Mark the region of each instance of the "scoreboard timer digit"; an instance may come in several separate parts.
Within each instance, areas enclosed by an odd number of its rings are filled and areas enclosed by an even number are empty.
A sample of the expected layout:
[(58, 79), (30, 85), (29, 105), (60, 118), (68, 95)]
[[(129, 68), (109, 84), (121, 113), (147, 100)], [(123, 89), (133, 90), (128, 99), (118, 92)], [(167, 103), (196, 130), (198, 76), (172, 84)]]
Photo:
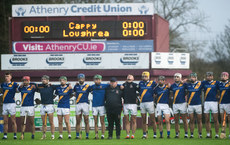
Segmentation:
[(147, 35), (146, 28), (146, 22), (142, 21), (87, 21), (81, 22), (83, 21), (24, 21), (22, 24), (23, 29), (22, 34), (23, 39), (74, 39), (78, 38), (82, 39), (86, 38), (110, 38), (114, 39), (129, 38), (144, 38), (145, 35)]

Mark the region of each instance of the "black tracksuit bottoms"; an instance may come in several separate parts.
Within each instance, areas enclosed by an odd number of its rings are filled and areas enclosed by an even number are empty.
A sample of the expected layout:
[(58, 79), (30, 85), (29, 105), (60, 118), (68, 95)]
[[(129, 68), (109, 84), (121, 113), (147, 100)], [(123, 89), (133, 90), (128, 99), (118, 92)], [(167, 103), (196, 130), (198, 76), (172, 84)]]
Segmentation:
[(115, 122), (116, 130), (116, 136), (120, 136), (121, 128), (120, 122), (121, 116), (120, 114), (116, 113), (109, 113), (108, 111), (107, 115), (108, 123), (109, 137), (112, 137), (113, 135), (114, 122)]

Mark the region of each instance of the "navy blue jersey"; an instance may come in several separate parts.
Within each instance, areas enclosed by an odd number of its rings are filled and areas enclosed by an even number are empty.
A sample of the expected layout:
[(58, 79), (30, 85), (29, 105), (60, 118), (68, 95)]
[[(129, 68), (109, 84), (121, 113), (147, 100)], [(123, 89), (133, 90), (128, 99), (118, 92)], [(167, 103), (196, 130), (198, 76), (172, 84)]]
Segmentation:
[(73, 90), (68, 87), (70, 86), (62, 87), (61, 85), (57, 87), (55, 93), (55, 94), (59, 96), (58, 107), (59, 108), (70, 108), (70, 98), (72, 94), (72, 92)]
[(41, 98), (41, 104), (54, 104), (54, 100), (53, 102), (54, 96), (54, 92), (56, 89), (58, 85), (50, 85), (38, 84), (37, 89), (37, 90), (40, 94)]
[(92, 103), (92, 107), (97, 107), (106, 105), (105, 104), (105, 90), (108, 86), (109, 88), (109, 84), (101, 84), (99, 85), (95, 84), (91, 86), (90, 87), (90, 91), (92, 91), (93, 97)]
[(226, 104), (230, 103), (230, 83), (228, 80), (226, 83), (222, 82), (219, 83), (218, 87), (220, 91), (220, 97), (219, 104)]
[(8, 83), (3, 83), (2, 82), (1, 87), (3, 91), (3, 103), (15, 103), (15, 94), (17, 90), (18, 86), (19, 85), (15, 82), (12, 82)]
[(154, 81), (147, 81), (149, 82), (140, 81), (139, 84), (140, 101), (141, 102), (149, 102), (153, 101), (154, 89), (156, 85), (156, 82)]
[(209, 81), (211, 82), (207, 81), (203, 81), (202, 84), (203, 84), (204, 94), (205, 94), (204, 96), (204, 100), (207, 101), (215, 101), (216, 103), (217, 99), (217, 93), (219, 82), (220, 81)]
[(18, 89), (21, 93), (21, 105), (24, 106), (34, 106), (34, 96), (36, 89), (37, 88), (33, 85), (31, 85), (27, 86), (19, 87)]
[(187, 89), (189, 93), (188, 98), (188, 104), (191, 105), (200, 105), (201, 103), (201, 93), (203, 86), (202, 87), (202, 82), (198, 81), (195, 83), (187, 83), (186, 85), (186, 89)]
[(169, 98), (170, 90), (168, 86), (169, 85), (165, 85), (161, 87), (159, 86), (157, 86), (154, 90), (154, 94), (156, 94), (157, 98), (156, 96), (157, 103), (166, 104), (170, 103), (169, 102)]
[(74, 91), (76, 94), (76, 101), (77, 105), (79, 103), (89, 103), (88, 98), (88, 97), (90, 90), (90, 86), (87, 84), (82, 85), (78, 84), (74, 86)]
[(185, 84), (181, 83), (176, 83), (172, 84), (170, 88), (173, 92), (173, 104), (185, 103), (186, 102), (185, 97), (185, 88), (186, 88)]

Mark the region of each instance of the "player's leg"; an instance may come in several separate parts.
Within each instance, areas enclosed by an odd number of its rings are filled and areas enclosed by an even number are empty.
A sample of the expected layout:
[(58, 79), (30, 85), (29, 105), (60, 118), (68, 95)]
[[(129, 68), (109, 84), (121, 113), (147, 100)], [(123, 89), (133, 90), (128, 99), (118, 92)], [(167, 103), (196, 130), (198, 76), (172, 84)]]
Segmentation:
[(101, 115), (103, 116), (100, 116), (101, 128), (101, 139), (104, 139), (105, 129), (105, 115)]
[(92, 113), (94, 120), (94, 125), (95, 135), (95, 139), (99, 139), (98, 134), (98, 107), (93, 107), (92, 109)]
[(95, 139), (96, 139), (100, 138), (98, 136), (98, 116), (94, 114), (93, 119), (94, 117), (94, 121), (95, 133)]
[(202, 138), (202, 107), (203, 106), (199, 105), (197, 107), (196, 105), (195, 111), (197, 115), (198, 131), (199, 133), (199, 138)]
[(85, 128), (86, 134), (86, 139), (89, 139), (89, 115), (83, 115), (84, 117)]
[[(155, 113), (154, 113), (150, 114), (151, 127), (152, 126), (153, 127), (153, 131), (154, 133), (153, 138), (156, 138), (157, 137), (156, 132), (157, 128), (156, 124)], [(134, 117), (136, 118), (136, 116)], [(136, 121), (136, 119), (134, 120)]]
[(215, 134), (216, 132), (215, 138), (219, 138), (219, 124), (218, 115), (218, 111), (217, 113), (213, 113), (213, 117), (215, 129)]
[(179, 131), (180, 133), (179, 128), (179, 119), (180, 115), (177, 113), (178, 114), (174, 114), (175, 128), (176, 135), (175, 138), (179, 138)]
[(64, 118), (67, 130), (68, 134), (68, 138), (71, 139), (71, 131), (70, 118), (70, 114), (66, 114), (65, 116), (64, 114)]
[(81, 128), (80, 125), (82, 118), (82, 113), (78, 115), (76, 115), (76, 139), (79, 139), (80, 137), (80, 132)]
[(3, 115), (4, 125), (4, 135), (2, 139), (7, 139), (8, 127), (8, 115)]
[(165, 118), (166, 125), (167, 133), (167, 138), (170, 138), (170, 114), (164, 114)]
[(31, 137), (33, 140), (35, 136), (35, 126), (34, 119), (34, 115), (32, 116), (28, 116), (28, 120), (30, 123), (32, 136)]
[[(136, 115), (131, 115), (132, 129), (132, 134), (131, 139), (134, 138), (135, 133), (136, 129)], [(155, 120), (155, 117), (154, 118)]]
[(25, 125), (24, 124), (25, 120), (25, 116), (22, 116), (22, 113), (20, 118), (21, 122), (21, 138), (23, 141), (24, 137), (24, 133), (25, 129), (24, 127)]
[[(132, 130), (132, 134), (131, 139), (134, 139), (134, 137), (136, 130), (136, 121), (137, 109), (137, 105), (135, 104), (132, 105), (131, 114), (131, 118)], [(154, 118), (155, 120), (155, 117)]]
[(195, 124), (193, 123), (195, 123), (194, 114), (195, 113), (190, 113), (189, 116), (190, 122), (189, 120), (190, 131), (191, 135), (190, 138), (194, 138), (194, 136), (193, 136)]
[(41, 115), (43, 126), (42, 124), (42, 129), (43, 135), (41, 139), (45, 139), (46, 138), (47, 124), (47, 114), (43, 115)]
[(160, 133), (160, 138), (163, 138), (163, 128), (162, 115), (159, 115), (158, 113), (157, 119), (158, 121), (158, 125)]
[(141, 113), (142, 119), (142, 125), (143, 133), (143, 137), (141, 138), (145, 139), (147, 136), (147, 119), (146, 118), (147, 114), (145, 113)]
[(14, 115), (11, 115), (10, 119), (11, 117), (12, 126), (14, 134), (14, 139), (17, 139), (16, 132), (17, 134), (17, 129), (16, 118), (15, 113)]
[(129, 139), (130, 137), (130, 126), (129, 115), (127, 114), (128, 115), (124, 115), (125, 124), (126, 134), (127, 134), (126, 139)]
[(57, 139), (63, 139), (63, 115), (57, 115), (58, 117), (59, 131), (59, 138)]
[(210, 132), (211, 128), (210, 119), (210, 114), (209, 113), (205, 113), (205, 125), (207, 134), (206, 138), (210, 138)]
[(197, 118), (198, 128), (199, 138), (202, 138), (202, 114), (197, 114)]
[(130, 105), (128, 104), (124, 104), (123, 109), (124, 119), (125, 123), (126, 135), (125, 139), (130, 139), (130, 125), (129, 116), (130, 108), (129, 110)]
[(48, 116), (51, 129), (51, 139), (54, 139), (55, 125), (54, 127), (53, 116), (54, 113), (49, 113)]
[(86, 135), (86, 139), (89, 139), (89, 128), (90, 130), (89, 123), (89, 105), (86, 103), (82, 104), (84, 105), (82, 109), (83, 111), (84, 116), (83, 114), (84, 118), (85, 126)]
[(183, 123), (185, 134), (184, 138), (188, 138), (188, 126), (187, 117), (187, 113), (183, 114), (181, 114), (181, 115), (183, 122)]

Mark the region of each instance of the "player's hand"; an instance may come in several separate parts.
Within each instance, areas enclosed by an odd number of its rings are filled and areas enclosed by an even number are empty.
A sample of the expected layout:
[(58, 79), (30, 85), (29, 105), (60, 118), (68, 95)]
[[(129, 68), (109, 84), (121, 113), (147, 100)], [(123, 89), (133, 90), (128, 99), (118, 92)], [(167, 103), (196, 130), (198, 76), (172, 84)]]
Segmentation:
[(120, 89), (123, 90), (124, 88), (123, 84), (122, 86), (121, 84)]
[(22, 88), (24, 85), (24, 83), (20, 83), (22, 84), (18, 87)]
[(187, 82), (189, 80), (186, 78), (182, 80), (181, 79), (181, 83), (183, 83), (183, 84)]
[(69, 84), (68, 84), (70, 89), (72, 89), (72, 86), (70, 82)]
[(37, 98), (35, 100), (36, 104), (41, 104), (41, 100)]

